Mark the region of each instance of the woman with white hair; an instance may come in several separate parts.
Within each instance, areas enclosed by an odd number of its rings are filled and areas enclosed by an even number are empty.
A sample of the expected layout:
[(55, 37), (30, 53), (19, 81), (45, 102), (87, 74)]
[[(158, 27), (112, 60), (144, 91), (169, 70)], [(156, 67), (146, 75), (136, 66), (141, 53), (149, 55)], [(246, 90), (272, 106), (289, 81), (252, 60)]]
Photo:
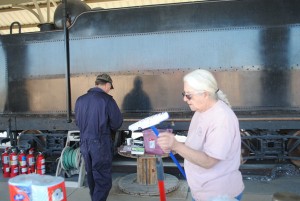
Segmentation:
[(242, 194), (244, 187), (241, 172), (239, 171), (241, 151), (241, 139), (238, 119), (232, 110), (228, 101), (224, 93), (219, 89), (215, 77), (208, 71), (199, 69), (185, 75), (183, 79), (184, 85), (183, 99), (194, 113), (189, 128), (187, 138), (185, 143), (181, 143), (175, 139), (174, 134), (165, 132), (159, 134), (158, 143), (162, 149), (166, 152), (174, 151), (184, 158), (184, 168), (186, 172), (187, 182), (190, 187), (193, 199), (200, 201), (210, 201), (217, 197), (224, 196), (241, 201)]

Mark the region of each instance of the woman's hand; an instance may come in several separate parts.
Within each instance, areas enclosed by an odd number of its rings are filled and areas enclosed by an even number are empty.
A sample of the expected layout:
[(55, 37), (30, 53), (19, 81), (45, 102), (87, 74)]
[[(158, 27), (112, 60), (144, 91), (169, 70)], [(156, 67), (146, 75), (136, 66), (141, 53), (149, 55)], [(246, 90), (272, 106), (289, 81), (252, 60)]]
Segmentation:
[(166, 132), (164, 132), (160, 133), (158, 138), (157, 141), (158, 144), (162, 149), (165, 153), (170, 153), (172, 149), (173, 151), (175, 144), (176, 146), (177, 140), (175, 139), (175, 135), (172, 133)]

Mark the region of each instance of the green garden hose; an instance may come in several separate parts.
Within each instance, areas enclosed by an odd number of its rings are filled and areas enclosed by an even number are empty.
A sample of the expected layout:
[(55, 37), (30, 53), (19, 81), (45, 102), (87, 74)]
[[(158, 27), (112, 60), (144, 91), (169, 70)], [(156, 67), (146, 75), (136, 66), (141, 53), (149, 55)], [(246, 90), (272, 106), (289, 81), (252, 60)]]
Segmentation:
[(81, 155), (80, 152), (80, 148), (78, 148), (74, 149), (68, 146), (64, 148), (61, 155), (61, 164), (63, 169), (65, 170), (78, 169), (80, 164), (80, 159)]

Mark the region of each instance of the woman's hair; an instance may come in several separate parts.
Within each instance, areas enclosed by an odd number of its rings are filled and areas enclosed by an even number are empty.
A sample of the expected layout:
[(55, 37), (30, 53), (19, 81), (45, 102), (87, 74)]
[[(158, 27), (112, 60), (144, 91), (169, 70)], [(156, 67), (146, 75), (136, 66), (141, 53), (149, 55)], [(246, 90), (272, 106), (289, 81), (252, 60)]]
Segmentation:
[(209, 93), (211, 97), (221, 100), (227, 104), (229, 107), (230, 105), (230, 104), (224, 93), (220, 90), (219, 90), (217, 82), (213, 75), (209, 71), (201, 69), (197, 69), (189, 73), (184, 76), (183, 81), (187, 83), (190, 87), (197, 91), (205, 91)]

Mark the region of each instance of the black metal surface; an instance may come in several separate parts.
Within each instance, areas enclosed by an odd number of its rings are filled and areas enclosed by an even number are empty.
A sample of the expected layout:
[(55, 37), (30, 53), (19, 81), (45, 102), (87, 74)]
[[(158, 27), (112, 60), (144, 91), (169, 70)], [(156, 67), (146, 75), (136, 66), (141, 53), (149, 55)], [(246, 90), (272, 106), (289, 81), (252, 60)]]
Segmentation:
[(67, 11), (68, 6), (67, 1), (68, 0), (63, 0), (63, 11), (62, 9), (63, 17), (62, 21), (63, 23), (64, 37), (65, 47), (65, 51), (66, 71), (65, 75), (66, 83), (66, 107), (67, 113), (66, 111), (67, 118), (67, 122), (70, 123), (71, 121), (71, 115), (72, 111), (71, 104), (71, 92), (70, 73), (70, 52), (69, 37), (69, 33), (67, 25), (68, 16)]
[(41, 152), (45, 155), (49, 156), (56, 155), (60, 155), (62, 150), (65, 146), (67, 136), (63, 133), (43, 133), (39, 134), (29, 133), (25, 133), (27, 134), (22, 134), (19, 136), (18, 143), (17, 148), (18, 146), (18, 150), (22, 150), (27, 151), (31, 148), (34, 148), (35, 152)]
[[(263, 131), (259, 135), (243, 136), (242, 139), (242, 144), (245, 150), (245, 151), (249, 153), (249, 155), (243, 156), (244, 161), (245, 160), (254, 159), (273, 159), (280, 160), (287, 159), (296, 160), (300, 160), (300, 156), (296, 156), (288, 155), (292, 152), (299, 147), (300, 141), (300, 136), (282, 135), (273, 132), (273, 133)], [(287, 147), (288, 141), (292, 139), (296, 141), (293, 147)]]
[(19, 22), (15, 21), (16, 22), (11, 23), (10, 28), (10, 34), (14, 33), (13, 32), (13, 26), (16, 25), (18, 26), (18, 33), (21, 33), (21, 24)]
[[(68, 22), (70, 26), (78, 15), (85, 11), (91, 10), (91, 8), (84, 2), (80, 0), (65, 0), (67, 1), (62, 1), (57, 7), (54, 14), (54, 23), (56, 28), (60, 29), (64, 29), (65, 19), (67, 16), (67, 22)], [(64, 5), (68, 4), (67, 5), (67, 6)], [(64, 13), (65, 11), (66, 15)]]
[(250, 27), (263, 26), (261, 27), (278, 26), (299, 23), (300, 15), (298, 11), (299, 3), (297, 0), (242, 0), (240, 1), (230, 1), (210, 2), (206, 3), (200, 2), (196, 2), (165, 6), (151, 6), (133, 9), (127, 8), (116, 10), (112, 12), (103, 11), (87, 12), (80, 15), (74, 24), (71, 29), (74, 37), (83, 37), (97, 35), (113, 35), (139, 33), (147, 33), (165, 31), (192, 30), (199, 29), (210, 29), (246, 27)]
[[(220, 87), (227, 95), (240, 120), (241, 129), (300, 129), (300, 96), (298, 92), (300, 71), (300, 12), (300, 2), (296, 0), (245, 0), (237, 1), (198, 3), (139, 8), (128, 8), (115, 10), (90, 11), (80, 15), (69, 29), (69, 40), (65, 40), (64, 32), (59, 30), (36, 33), (5, 35), (0, 36), (0, 130), (8, 129), (7, 118), (13, 118), (16, 126), (11, 129), (22, 130), (30, 129), (49, 130), (65, 130), (76, 129), (75, 122), (68, 124), (66, 120), (72, 118), (71, 110), (77, 98), (93, 86), (96, 75), (102, 72), (110, 73), (116, 86), (112, 93), (123, 113), (125, 121), (121, 129), (127, 129), (129, 124), (157, 112), (170, 111), (171, 119), (162, 125), (180, 131), (188, 129), (189, 122), (192, 114), (180, 95), (182, 88), (182, 77), (192, 69), (203, 68), (212, 71), (218, 80)], [(66, 70), (65, 63), (68, 53), (70, 57), (70, 72)], [(65, 41), (69, 41), (69, 53), (65, 52)], [(68, 88), (68, 76), (69, 72), (71, 81)]]

